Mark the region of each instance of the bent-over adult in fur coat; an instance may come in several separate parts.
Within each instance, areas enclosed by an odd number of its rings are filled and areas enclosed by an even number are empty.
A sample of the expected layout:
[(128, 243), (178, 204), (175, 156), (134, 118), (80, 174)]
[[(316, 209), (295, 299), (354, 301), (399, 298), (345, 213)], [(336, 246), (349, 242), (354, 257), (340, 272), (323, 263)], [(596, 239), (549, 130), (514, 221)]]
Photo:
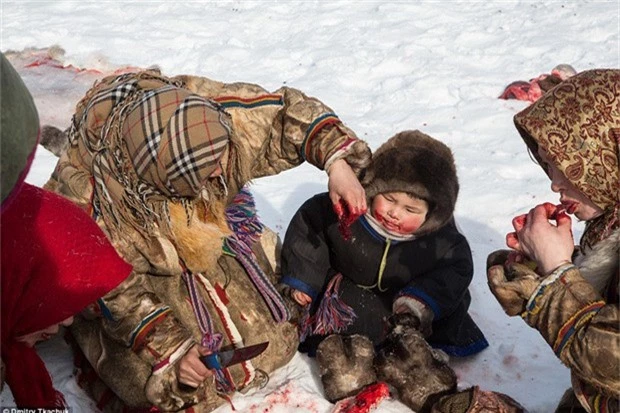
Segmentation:
[[(341, 196), (354, 206), (365, 198), (355, 174), (367, 165), (370, 155), (367, 145), (346, 128), (328, 106), (289, 87), (270, 93), (256, 85), (244, 83), (227, 84), (195, 76), (166, 77), (153, 70), (105, 78), (94, 86), (78, 104), (69, 133), (70, 144), (46, 186), (79, 204), (99, 223), (123, 258), (135, 266), (129, 279), (98, 303), (105, 321), (79, 319), (71, 330), (77, 342), (99, 378), (126, 406), (174, 411), (192, 407), (195, 412), (209, 412), (226, 400), (218, 396), (261, 383), (267, 375), (290, 360), (298, 347), (298, 331), (288, 320), (288, 312), (274, 286), (275, 246), (277, 237), (258, 223), (250, 194), (241, 188), (253, 178), (275, 174), (306, 161), (330, 173), (330, 186), (335, 174), (346, 182), (333, 186), (336, 200)], [(192, 387), (181, 380), (180, 364), (199, 348), (241, 347), (269, 340), (269, 346), (260, 356), (223, 370)], [(90, 383), (89, 388), (99, 403), (105, 395), (100, 381)]]

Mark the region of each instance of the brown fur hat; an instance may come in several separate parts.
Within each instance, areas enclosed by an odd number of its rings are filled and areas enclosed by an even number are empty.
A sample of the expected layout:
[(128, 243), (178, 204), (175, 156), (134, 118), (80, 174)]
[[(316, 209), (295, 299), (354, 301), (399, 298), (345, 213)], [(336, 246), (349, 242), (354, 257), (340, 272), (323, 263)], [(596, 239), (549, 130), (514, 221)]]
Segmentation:
[(429, 210), (425, 222), (416, 233), (417, 236), (432, 232), (445, 225), (452, 217), (459, 190), (459, 185), (453, 156), (451, 150), (443, 143), (419, 131), (402, 131), (381, 145), (373, 154), (372, 162), (361, 181), (365, 189), (370, 204), (376, 195), (387, 192), (405, 192), (428, 202)]

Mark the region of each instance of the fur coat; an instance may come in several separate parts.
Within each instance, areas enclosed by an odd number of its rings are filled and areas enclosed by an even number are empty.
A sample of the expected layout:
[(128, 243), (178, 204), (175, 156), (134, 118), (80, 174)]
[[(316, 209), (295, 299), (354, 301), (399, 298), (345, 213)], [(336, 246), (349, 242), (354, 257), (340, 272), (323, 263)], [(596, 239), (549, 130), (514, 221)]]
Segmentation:
[[(197, 289), (211, 319), (213, 331), (223, 334), (222, 347), (237, 347), (269, 341), (269, 347), (258, 357), (228, 368), (225, 373), (239, 391), (264, 383), (269, 374), (289, 361), (297, 350), (298, 334), (296, 327), (286, 320), (277, 322), (251, 280), (239, 256), (223, 249), (222, 241), (236, 234), (224, 210), (250, 179), (278, 173), (307, 161), (323, 170), (336, 159), (345, 158), (357, 173), (368, 164), (370, 153), (367, 145), (345, 127), (327, 105), (294, 89), (285, 87), (271, 93), (256, 85), (244, 83), (227, 84), (194, 76), (163, 77), (156, 71), (105, 78), (93, 87), (78, 105), (70, 131), (70, 146), (60, 159), (47, 187), (67, 197), (89, 212), (108, 235), (119, 253), (135, 267), (133, 275), (99, 302), (103, 320), (82, 318), (73, 323), (72, 333), (93, 370), (125, 405), (136, 408), (148, 408), (153, 405), (164, 411), (175, 411), (191, 407), (197, 412), (209, 412), (226, 401), (212, 379), (207, 379), (197, 390), (178, 385), (176, 363), (202, 336), (182, 275), (188, 273), (195, 275)], [(125, 93), (127, 81), (141, 94), (160, 87), (179, 88), (207, 99), (227, 120), (231, 134), (226, 157), (222, 158), (223, 182), (215, 180), (195, 199), (161, 196), (166, 207), (154, 210), (167, 219), (164, 225), (158, 220), (145, 231), (110, 221), (111, 214), (102, 214), (103, 190), (93, 184), (96, 157), (108, 150), (105, 140), (110, 134), (122, 131), (123, 100), (115, 98)], [(271, 282), (275, 282), (277, 236), (267, 229), (255, 233), (257, 239), (248, 254)], [(99, 384), (94, 383), (89, 387), (98, 402), (105, 394)], [(115, 203), (106, 203), (106, 209), (122, 217)], [(126, 153), (121, 132), (117, 155)], [(101, 137), (105, 141), (93, 150), (93, 142)], [(118, 175), (122, 194), (124, 176)], [(101, 96), (114, 97), (104, 102)]]

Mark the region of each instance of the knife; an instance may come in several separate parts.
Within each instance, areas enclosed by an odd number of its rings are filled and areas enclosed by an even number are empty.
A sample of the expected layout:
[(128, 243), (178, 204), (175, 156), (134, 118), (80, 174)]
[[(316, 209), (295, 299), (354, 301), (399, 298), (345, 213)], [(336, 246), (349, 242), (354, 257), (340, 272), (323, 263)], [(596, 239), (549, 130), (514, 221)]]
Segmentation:
[(240, 348), (216, 352), (200, 357), (200, 359), (208, 369), (222, 369), (227, 367), (253, 358), (261, 354), (268, 346), (269, 342), (265, 342)]

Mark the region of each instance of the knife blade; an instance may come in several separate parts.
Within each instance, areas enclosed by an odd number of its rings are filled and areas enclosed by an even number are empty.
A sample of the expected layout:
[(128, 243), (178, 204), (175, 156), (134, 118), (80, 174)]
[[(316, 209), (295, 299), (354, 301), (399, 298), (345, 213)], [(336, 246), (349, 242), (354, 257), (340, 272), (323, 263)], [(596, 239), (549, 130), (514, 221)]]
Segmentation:
[(222, 369), (227, 367), (253, 358), (261, 354), (268, 346), (269, 342), (265, 342), (240, 348), (227, 350), (216, 352), (200, 357), (200, 359), (208, 369)]

